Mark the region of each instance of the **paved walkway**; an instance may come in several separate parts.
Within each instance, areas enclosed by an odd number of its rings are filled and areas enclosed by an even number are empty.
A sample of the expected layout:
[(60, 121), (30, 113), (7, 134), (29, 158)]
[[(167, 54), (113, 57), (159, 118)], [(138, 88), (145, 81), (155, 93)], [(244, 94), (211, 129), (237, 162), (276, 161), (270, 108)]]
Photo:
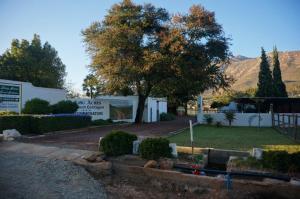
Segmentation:
[(107, 198), (106, 192), (101, 181), (95, 180), (83, 167), (74, 165), (71, 161), (75, 161), (80, 158), (88, 155), (94, 152), (80, 150), (62, 149), (55, 147), (48, 147), (31, 144), (20, 143), (16, 142), (0, 142), (0, 199), (38, 199), (42, 198), (53, 199), (59, 199), (70, 198), (75, 199), (88, 198), (92, 199)]
[(37, 137), (33, 139), (24, 139), (21, 141), (25, 142), (41, 144), (52, 146), (56, 146), (64, 148), (72, 148), (88, 150), (95, 151), (98, 149), (98, 144), (99, 138), (104, 136), (110, 132), (114, 130), (120, 130), (136, 134), (137, 136), (154, 137), (167, 136), (172, 132), (177, 131), (181, 129), (189, 127), (189, 120), (193, 120), (195, 123), (196, 117), (179, 117), (173, 121), (160, 122), (154, 123), (136, 124), (132, 124), (104, 126), (99, 127), (73, 131), (70, 133), (59, 133), (51, 135), (46, 135), (42, 137)]
[(13, 142), (2, 142), (4, 143), (0, 143), (0, 151), (3, 152), (7, 152), (22, 153), (36, 156), (54, 159), (65, 160), (70, 161), (74, 161), (84, 158), (82, 157), (87, 157), (93, 154), (95, 152), (85, 150), (73, 149), (61, 148), (50, 146), (45, 146), (34, 144), (25, 143)]

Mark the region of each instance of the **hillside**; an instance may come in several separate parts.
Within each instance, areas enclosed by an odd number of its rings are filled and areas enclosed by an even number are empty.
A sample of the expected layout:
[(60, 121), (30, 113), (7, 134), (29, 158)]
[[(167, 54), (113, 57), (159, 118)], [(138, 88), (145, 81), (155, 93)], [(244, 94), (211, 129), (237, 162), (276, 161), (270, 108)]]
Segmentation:
[[(232, 89), (237, 90), (244, 90), (248, 88), (252, 88), (257, 86), (260, 59), (259, 57), (255, 58), (248, 58), (240, 55), (235, 57), (231, 60), (231, 64), (225, 68), (225, 73), (232, 76), (235, 78), (236, 82), (232, 85)], [(282, 76), (285, 83), (289, 91), (290, 90), (297, 85), (300, 85), (300, 51), (290, 51), (286, 52), (279, 52), (279, 58), (281, 66)], [(267, 55), (269, 56), (270, 64), (271, 62), (271, 52)]]

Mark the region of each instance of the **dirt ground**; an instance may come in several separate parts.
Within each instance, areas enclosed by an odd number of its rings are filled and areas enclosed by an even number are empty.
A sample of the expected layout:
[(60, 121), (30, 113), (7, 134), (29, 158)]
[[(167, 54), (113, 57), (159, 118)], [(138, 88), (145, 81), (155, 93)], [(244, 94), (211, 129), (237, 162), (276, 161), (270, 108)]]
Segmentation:
[(127, 124), (107, 126), (103, 126), (95, 128), (88, 128), (74, 132), (65, 132), (42, 136), (42, 137), (38, 136), (33, 138), (24, 138), (19, 141), (26, 142), (46, 145), (50, 145), (67, 148), (72, 148), (88, 150), (97, 150), (99, 138), (104, 136), (113, 130), (120, 130), (135, 134), (139, 136), (152, 137), (165, 136), (172, 132), (185, 128), (189, 126), (189, 120), (197, 121), (195, 117), (179, 117), (173, 121), (169, 121), (152, 123), (138, 124)]

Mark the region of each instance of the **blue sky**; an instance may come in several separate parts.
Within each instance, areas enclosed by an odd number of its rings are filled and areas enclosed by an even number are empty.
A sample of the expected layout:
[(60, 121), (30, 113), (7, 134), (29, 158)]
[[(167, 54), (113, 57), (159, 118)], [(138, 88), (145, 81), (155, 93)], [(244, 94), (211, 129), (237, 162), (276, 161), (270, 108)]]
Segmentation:
[[(87, 64), (91, 61), (86, 53), (82, 40), (81, 30), (85, 29), (94, 21), (102, 20), (111, 6), (118, 1), (110, 0), (19, 0), (0, 0), (0, 54), (10, 47), (10, 42), (14, 38), (31, 40), (34, 33), (39, 34), (43, 42), (48, 41), (58, 52), (60, 57), (67, 68), (67, 82), (72, 82), (77, 90), (81, 90), (82, 81), (88, 72)], [(259, 56), (261, 45), (269, 52), (275, 44), (280, 51), (295, 50), (300, 50), (300, 0), (189, 0), (135, 0), (134, 3), (150, 3), (165, 8), (172, 13), (186, 13), (192, 4), (201, 4), (207, 9), (215, 12), (217, 20), (223, 27), (226, 35), (232, 38), (232, 42), (231, 50), (234, 55), (242, 55), (250, 57), (254, 57)]]

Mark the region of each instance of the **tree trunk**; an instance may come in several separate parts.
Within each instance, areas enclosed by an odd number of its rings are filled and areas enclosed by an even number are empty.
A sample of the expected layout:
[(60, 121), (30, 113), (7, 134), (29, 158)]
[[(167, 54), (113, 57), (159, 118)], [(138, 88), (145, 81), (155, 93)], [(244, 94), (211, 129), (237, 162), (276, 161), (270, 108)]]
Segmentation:
[(144, 122), (142, 121), (143, 119), (143, 115), (144, 109), (146, 98), (145, 96), (141, 95), (139, 95), (138, 98), (138, 106), (137, 108), (135, 122), (136, 124)]

